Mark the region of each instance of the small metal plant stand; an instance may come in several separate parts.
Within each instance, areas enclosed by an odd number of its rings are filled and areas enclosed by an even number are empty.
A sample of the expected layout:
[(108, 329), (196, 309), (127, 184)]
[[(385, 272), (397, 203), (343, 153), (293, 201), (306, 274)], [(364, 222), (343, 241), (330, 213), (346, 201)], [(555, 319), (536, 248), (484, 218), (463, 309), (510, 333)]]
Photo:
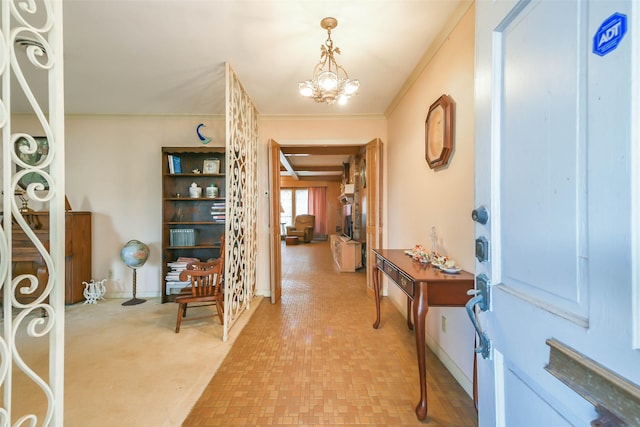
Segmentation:
[(85, 289), (83, 290), (83, 294), (86, 300), (83, 304), (96, 304), (98, 300), (104, 300), (104, 296), (106, 292), (106, 287), (105, 285), (106, 279), (96, 282), (95, 283), (93, 279), (89, 282), (81, 282), (85, 285)]

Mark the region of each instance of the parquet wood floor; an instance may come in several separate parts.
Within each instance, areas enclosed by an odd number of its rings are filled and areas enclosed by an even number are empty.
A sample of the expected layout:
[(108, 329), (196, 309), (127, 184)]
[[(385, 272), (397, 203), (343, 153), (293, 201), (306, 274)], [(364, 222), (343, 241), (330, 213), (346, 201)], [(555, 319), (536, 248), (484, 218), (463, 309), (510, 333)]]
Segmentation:
[(383, 297), (381, 326), (377, 331), (371, 327), (375, 317), (374, 301), (366, 294), (364, 270), (354, 273), (338, 273), (333, 264), (327, 242), (313, 242), (296, 246), (283, 246), (283, 290), (281, 303), (273, 305), (266, 300), (258, 307), (226, 358), (183, 424), (188, 427), (205, 426), (325, 426), (329, 425), (370, 426), (419, 426), (423, 425), (457, 427), (478, 426), (473, 402), (431, 351), (427, 351), (428, 385), (428, 418), (423, 423), (417, 420), (414, 412), (419, 396), (419, 389), (414, 336), (400, 312)]

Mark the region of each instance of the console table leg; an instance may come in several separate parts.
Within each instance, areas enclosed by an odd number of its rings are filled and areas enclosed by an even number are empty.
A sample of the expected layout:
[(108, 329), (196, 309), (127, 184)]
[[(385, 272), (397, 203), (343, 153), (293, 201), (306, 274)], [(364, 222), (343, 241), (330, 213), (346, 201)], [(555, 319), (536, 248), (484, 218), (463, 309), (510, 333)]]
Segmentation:
[(418, 419), (422, 421), (427, 417), (427, 390), (426, 375), (425, 342), (425, 322), (428, 309), (428, 303), (427, 282), (416, 283), (416, 287), (413, 307), (413, 311), (415, 324), (415, 335), (418, 361), (420, 388), (420, 400), (416, 407), (416, 414)]
[(407, 296), (407, 313), (406, 311), (407, 319), (407, 325), (409, 330), (413, 330), (412, 315), (412, 301), (411, 297)]
[(380, 284), (379, 271), (375, 262), (372, 268), (373, 268), (373, 273), (372, 275), (374, 292), (375, 296), (376, 312), (376, 319), (373, 324), (373, 328), (378, 329), (380, 322), (380, 295), (381, 293), (380, 288)]

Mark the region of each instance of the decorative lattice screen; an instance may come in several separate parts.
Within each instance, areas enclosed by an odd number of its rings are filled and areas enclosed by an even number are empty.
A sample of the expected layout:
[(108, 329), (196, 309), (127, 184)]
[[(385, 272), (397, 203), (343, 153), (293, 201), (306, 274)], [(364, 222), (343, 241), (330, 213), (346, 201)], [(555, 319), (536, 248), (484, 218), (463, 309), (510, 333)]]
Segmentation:
[(226, 243), (227, 247), (225, 279), (225, 318), (223, 340), (227, 339), (228, 331), (243, 311), (249, 308), (249, 304), (255, 294), (256, 282), (256, 217), (257, 191), (256, 172), (258, 135), (257, 112), (246, 92), (228, 63), (226, 67), (227, 83), (226, 115), (227, 179), (227, 212)]
[[(3, 326), (0, 341), (0, 392), (4, 398), (0, 410), (0, 425), (63, 425), (64, 333), (64, 298), (65, 290), (64, 267), (64, 136), (62, 22), (62, 2), (3, 0), (0, 7), (0, 18), (2, 22), (0, 45), (0, 72), (2, 76), (2, 97), (0, 103), (0, 127), (2, 131), (2, 227), (0, 231), (0, 283), (3, 298), (2, 303)], [(29, 366), (26, 341), (33, 345), (42, 346), (49, 360), (49, 372), (40, 372)], [(44, 401), (46, 406), (18, 413), (14, 390), (29, 387), (34, 402)], [(21, 130), (11, 122), (12, 113), (26, 113), (35, 117), (40, 129)], [(48, 215), (40, 215), (45, 224), (38, 223), (28, 209), (28, 204), (40, 204), (39, 211), (48, 211)], [(34, 273), (32, 269), (18, 270), (24, 261), (39, 265), (40, 273)], [(28, 111), (17, 111), (17, 100), (28, 106)], [(35, 232), (42, 236), (48, 228), (45, 246)], [(37, 97), (32, 88), (39, 88)]]

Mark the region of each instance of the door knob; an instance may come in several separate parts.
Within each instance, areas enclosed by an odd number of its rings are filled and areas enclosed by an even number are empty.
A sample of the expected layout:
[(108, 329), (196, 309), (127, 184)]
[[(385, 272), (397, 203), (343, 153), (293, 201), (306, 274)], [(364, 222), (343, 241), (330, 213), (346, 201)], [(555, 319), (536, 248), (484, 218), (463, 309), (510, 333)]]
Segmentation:
[(488, 213), (487, 209), (483, 206), (481, 206), (473, 210), (471, 216), (474, 221), (484, 225), (488, 222)]

